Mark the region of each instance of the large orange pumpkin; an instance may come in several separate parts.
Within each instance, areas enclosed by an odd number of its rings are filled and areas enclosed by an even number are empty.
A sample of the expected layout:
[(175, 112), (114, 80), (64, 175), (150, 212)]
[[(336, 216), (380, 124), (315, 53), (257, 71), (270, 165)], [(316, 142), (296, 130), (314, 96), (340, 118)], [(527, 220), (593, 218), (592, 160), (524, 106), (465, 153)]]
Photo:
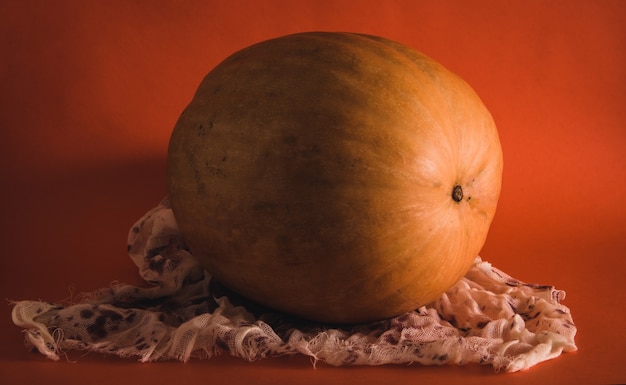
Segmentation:
[(218, 65), (205, 77), (188, 107), (184, 110), (171, 136), (168, 160), (168, 185), (170, 202), (182, 233), (192, 251), (218, 281), (243, 296), (280, 311), (322, 322), (348, 323), (372, 321), (398, 315), (433, 301), (465, 274), (483, 245), (496, 208), (501, 183), (502, 155), (495, 123), (477, 95), (463, 80), (423, 54), (383, 38), (355, 33), (299, 33), (263, 42), (237, 52)]

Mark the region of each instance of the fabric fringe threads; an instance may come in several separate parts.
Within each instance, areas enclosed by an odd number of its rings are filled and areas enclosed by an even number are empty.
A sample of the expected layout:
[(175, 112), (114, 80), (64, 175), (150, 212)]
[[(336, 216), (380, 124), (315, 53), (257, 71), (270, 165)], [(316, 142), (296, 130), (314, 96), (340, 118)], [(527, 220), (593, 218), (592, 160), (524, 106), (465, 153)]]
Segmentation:
[(95, 291), (78, 303), (65, 306), (36, 301), (22, 301), (15, 304), (12, 313), (14, 324), (25, 329), (26, 341), (48, 358), (57, 360), (64, 350), (77, 349), (139, 358), (142, 362), (172, 359), (186, 361), (192, 358), (208, 358), (222, 351), (249, 361), (272, 356), (302, 354), (333, 366), (356, 365), (409, 364), (437, 365), (477, 363), (491, 365), (497, 371), (513, 372), (527, 369), (538, 363), (577, 349), (574, 340), (576, 330), (569, 309), (561, 304), (565, 293), (550, 286), (527, 284), (514, 279), (478, 257), (465, 277), (433, 303), (397, 317), (374, 323), (342, 328), (309, 323), (283, 315), (264, 311), (216, 284), (186, 249), (168, 202), (164, 200), (136, 223), (129, 232), (129, 255), (137, 266), (143, 279), (152, 286), (145, 288), (121, 285)]

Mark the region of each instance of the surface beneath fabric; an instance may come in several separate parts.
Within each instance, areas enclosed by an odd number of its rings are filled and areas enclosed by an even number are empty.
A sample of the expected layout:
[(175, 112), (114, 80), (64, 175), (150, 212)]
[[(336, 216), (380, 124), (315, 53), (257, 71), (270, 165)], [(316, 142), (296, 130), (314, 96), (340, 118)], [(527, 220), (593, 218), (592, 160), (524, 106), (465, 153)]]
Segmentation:
[(303, 354), (333, 366), (349, 365), (418, 364), (432, 365), (477, 363), (491, 365), (497, 371), (513, 372), (527, 369), (538, 363), (577, 349), (574, 340), (576, 330), (569, 309), (561, 303), (566, 293), (551, 286), (522, 283), (478, 258), (465, 277), (432, 304), (394, 318), (369, 324), (340, 327), (313, 323), (270, 311), (247, 301), (214, 282), (186, 249), (167, 199), (138, 220), (130, 230), (128, 252), (148, 286), (142, 287), (119, 285), (103, 289), (85, 296), (77, 303), (61, 305), (37, 301), (16, 302), (12, 314), (14, 323), (24, 329), (27, 342), (51, 359), (58, 360), (63, 351), (77, 349), (139, 358), (143, 362), (170, 359), (208, 358), (223, 351), (246, 360), (292, 354)]

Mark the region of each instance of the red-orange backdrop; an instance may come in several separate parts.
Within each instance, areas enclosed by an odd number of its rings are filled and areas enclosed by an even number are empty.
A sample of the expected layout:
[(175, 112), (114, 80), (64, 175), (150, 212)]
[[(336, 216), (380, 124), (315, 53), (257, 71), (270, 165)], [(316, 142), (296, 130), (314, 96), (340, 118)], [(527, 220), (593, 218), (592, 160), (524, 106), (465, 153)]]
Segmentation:
[(21, 332), (10, 323), (10, 306), (1, 314), (0, 383), (27, 383), (54, 377), (71, 383), (90, 373), (94, 383), (141, 383), (157, 379), (193, 382), (224, 379), (262, 382), (385, 381), (493, 382), (530, 383), (625, 383), (626, 371), (621, 349), (626, 343), (624, 279), (626, 243), (626, 1), (368, 1), (364, 0), (166, 1), (22, 1), (0, 0), (0, 195), (1, 295), (10, 300), (30, 299), (61, 300), (75, 292), (95, 290), (115, 280), (139, 284), (136, 271), (125, 253), (126, 232), (133, 222), (165, 195), (165, 159), (170, 131), (204, 74), (229, 54), (259, 40), (307, 30), (355, 31), (385, 36), (421, 50), (467, 80), (484, 100), (499, 127), (505, 158), (504, 185), (498, 212), (481, 256), (520, 280), (556, 285), (569, 293), (564, 304), (570, 307), (579, 330), (578, 350), (525, 372), (496, 378), (487, 367), (450, 368), (398, 367), (340, 369), (323, 367), (313, 371), (307, 360), (279, 359), (247, 364), (223, 357), (209, 362), (142, 364), (110, 358), (78, 357), (79, 364), (52, 363), (23, 349)]

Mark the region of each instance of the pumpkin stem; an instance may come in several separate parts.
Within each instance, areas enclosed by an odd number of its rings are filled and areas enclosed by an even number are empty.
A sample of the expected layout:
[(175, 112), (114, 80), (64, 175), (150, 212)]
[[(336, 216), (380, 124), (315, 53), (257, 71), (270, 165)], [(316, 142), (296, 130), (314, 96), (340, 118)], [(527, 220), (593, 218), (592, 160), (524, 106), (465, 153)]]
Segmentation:
[(452, 191), (452, 198), (455, 202), (460, 203), (463, 198), (463, 191), (461, 186), (459, 185), (455, 185)]

